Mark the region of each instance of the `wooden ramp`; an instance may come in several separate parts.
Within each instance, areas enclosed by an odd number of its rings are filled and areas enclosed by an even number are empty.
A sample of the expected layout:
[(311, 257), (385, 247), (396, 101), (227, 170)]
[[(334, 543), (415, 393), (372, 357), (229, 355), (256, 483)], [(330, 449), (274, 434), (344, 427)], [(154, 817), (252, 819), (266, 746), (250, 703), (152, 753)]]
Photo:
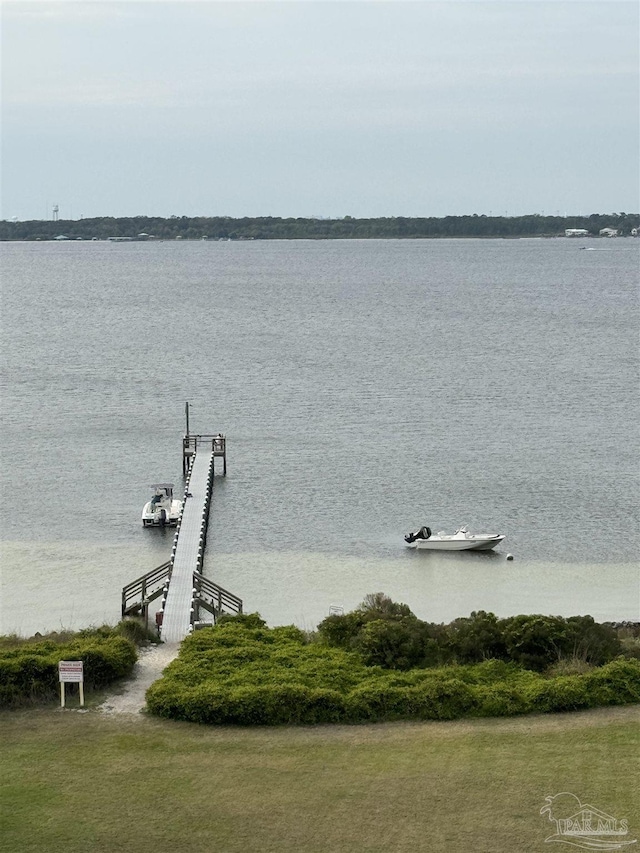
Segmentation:
[(214, 456), (213, 451), (200, 448), (193, 456), (187, 480), (182, 516), (176, 535), (171, 558), (172, 568), (169, 586), (164, 607), (161, 631), (162, 642), (171, 643), (180, 642), (191, 631), (193, 619), (192, 612), (194, 592), (193, 577), (195, 571), (201, 571), (205, 546), (213, 473)]

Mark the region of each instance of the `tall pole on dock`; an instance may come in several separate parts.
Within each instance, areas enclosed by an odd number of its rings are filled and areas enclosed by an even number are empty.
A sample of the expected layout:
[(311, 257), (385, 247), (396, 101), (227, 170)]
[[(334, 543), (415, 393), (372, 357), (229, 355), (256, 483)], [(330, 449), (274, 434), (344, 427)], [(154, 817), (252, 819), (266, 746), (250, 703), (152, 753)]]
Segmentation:
[(187, 401), (185, 404), (186, 427), (186, 434), (188, 437), (190, 433), (189, 430), (189, 404)]

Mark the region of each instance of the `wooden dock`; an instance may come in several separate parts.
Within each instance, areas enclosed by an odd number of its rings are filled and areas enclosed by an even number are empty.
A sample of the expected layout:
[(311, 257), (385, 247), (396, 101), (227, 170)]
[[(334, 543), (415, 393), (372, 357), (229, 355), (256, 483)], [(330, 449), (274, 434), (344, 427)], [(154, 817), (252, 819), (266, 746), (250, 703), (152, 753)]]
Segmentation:
[(201, 450), (193, 456), (187, 480), (181, 520), (175, 538), (171, 557), (172, 567), (170, 582), (165, 601), (160, 635), (163, 642), (179, 642), (190, 632), (193, 620), (192, 614), (193, 600), (193, 576), (195, 571), (201, 572), (205, 546), (213, 475), (213, 452)]
[(222, 612), (242, 613), (242, 600), (202, 575), (202, 570), (206, 543), (216, 459), (221, 457), (223, 462), (223, 474), (226, 475), (226, 438), (222, 435), (191, 435), (188, 431), (183, 440), (183, 467), (186, 477), (184, 499), (169, 561), (152, 570), (123, 588), (122, 593), (122, 616), (141, 615), (147, 622), (150, 602), (162, 596), (161, 606), (156, 616), (156, 622), (162, 641), (166, 643), (179, 643), (193, 630), (203, 624), (200, 619), (202, 609), (212, 615), (214, 623)]

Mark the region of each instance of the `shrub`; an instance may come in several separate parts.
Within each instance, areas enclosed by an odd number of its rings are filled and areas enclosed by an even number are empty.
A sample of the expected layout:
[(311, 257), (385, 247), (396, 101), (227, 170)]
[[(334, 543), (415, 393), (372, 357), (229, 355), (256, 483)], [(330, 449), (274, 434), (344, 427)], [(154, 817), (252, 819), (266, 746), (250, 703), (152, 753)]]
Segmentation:
[(409, 717), (408, 691), (412, 689), (405, 686), (393, 686), (383, 683), (366, 683), (356, 688), (347, 695), (345, 704), (348, 717), (352, 722), (370, 722), (399, 719)]
[(360, 631), (367, 621), (363, 613), (356, 611), (342, 615), (332, 615), (324, 619), (318, 626), (318, 632), (321, 640), (331, 646), (346, 649), (352, 648)]
[(78, 642), (68, 650), (75, 654), (77, 659), (82, 659), (84, 663), (84, 679), (86, 687), (95, 689), (104, 687), (112, 682), (129, 674), (137, 659), (137, 654), (133, 643), (125, 638), (118, 636), (113, 636), (101, 643), (96, 641), (90, 645), (84, 645)]
[(522, 615), (503, 620), (499, 624), (502, 629), (507, 654), (509, 658), (524, 667), (538, 671), (542, 671), (552, 664), (559, 660), (566, 645), (567, 630), (565, 620), (560, 617), (537, 615)]
[(597, 666), (606, 663), (621, 654), (622, 650), (621, 643), (616, 631), (612, 626), (596, 623), (592, 616), (573, 616), (566, 620), (567, 629), (565, 643), (564, 653), (576, 658), (581, 658), (585, 661)]
[(272, 634), (276, 643), (279, 643), (285, 641), (299, 645), (304, 645), (309, 641), (307, 635), (300, 629), (295, 626), (291, 625), (289, 626), (281, 626), (272, 629)]
[(137, 618), (125, 618), (116, 627), (116, 631), (137, 646), (146, 646), (150, 644), (158, 644), (160, 641), (156, 631), (150, 629), (147, 625), (144, 620)]
[(448, 626), (449, 639), (453, 653), (460, 663), (474, 663), (489, 659), (506, 659), (507, 651), (503, 634), (497, 618), (494, 614), (483, 611), (474, 612), (467, 618), (457, 619)]
[(419, 687), (413, 688), (413, 700), (416, 704), (416, 716), (421, 719), (449, 720), (468, 715), (476, 706), (473, 688), (459, 679), (450, 677), (439, 681), (427, 682)]
[(640, 661), (620, 658), (594, 670), (584, 677), (593, 700), (593, 705), (619, 705), (640, 702)]
[(620, 641), (621, 643), (621, 652), (624, 657), (636, 659), (640, 660), (640, 638), (631, 636), (623, 636)]
[(476, 703), (476, 715), (480, 717), (494, 717), (511, 716), (530, 712), (533, 708), (520, 685), (511, 683), (500, 683), (496, 684), (478, 684), (473, 690)]
[(246, 614), (242, 613), (233, 615), (225, 613), (222, 613), (217, 620), (217, 625), (222, 625), (233, 624), (242, 626), (246, 628), (261, 628), (266, 627), (266, 621), (261, 618), (260, 614), (256, 613), (252, 613)]
[(361, 655), (366, 665), (373, 666), (380, 666), (385, 668), (406, 670), (416, 666), (421, 663), (424, 656), (424, 642), (417, 620), (404, 617), (397, 621), (392, 621), (379, 619), (369, 622), (362, 628), (355, 641), (355, 648)]
[(391, 598), (381, 592), (368, 594), (364, 599), (355, 612), (362, 613), (366, 618), (375, 620), (380, 619), (403, 619), (409, 617), (416, 618), (410, 609), (407, 604), (393, 602)]
[(526, 692), (528, 702), (532, 710), (542, 713), (573, 711), (592, 707), (594, 702), (585, 677), (577, 676), (559, 676), (551, 680), (542, 680), (538, 683), (530, 686)]
[(345, 715), (345, 701), (343, 696), (336, 691), (318, 688), (310, 688), (295, 684), (273, 685), (244, 685), (229, 689), (218, 689), (207, 683), (192, 689), (183, 689), (179, 693), (160, 683), (155, 683), (147, 692), (147, 704), (150, 711), (160, 716), (200, 723), (249, 726), (254, 725), (312, 724), (341, 721)]
[(137, 658), (135, 647), (130, 641), (114, 633), (114, 630), (93, 630), (77, 633), (71, 641), (57, 643), (50, 639), (41, 642), (22, 643), (13, 648), (5, 648), (0, 653), (0, 706), (8, 707), (50, 701), (56, 698), (59, 690), (58, 665), (60, 660), (82, 660), (84, 664), (84, 684), (89, 689), (102, 687), (130, 673)]
[(547, 670), (547, 674), (551, 677), (559, 676), (582, 675), (590, 671), (593, 667), (582, 658), (573, 656), (569, 658), (561, 658), (558, 662), (554, 664)]
[[(396, 614), (393, 619), (370, 619), (363, 624), (359, 638), (369, 664), (378, 662), (397, 667), (368, 666), (360, 653), (309, 641), (301, 631), (291, 626), (274, 629), (231, 622), (197, 632), (183, 642), (180, 656), (168, 667), (162, 679), (151, 687), (146, 696), (150, 712), (170, 718), (210, 724), (271, 725), (423, 719), (446, 720), (472, 716), (501, 716), (533, 712), (567, 711), (603, 704), (640, 702), (640, 662), (621, 658), (596, 670), (579, 661), (586, 672), (572, 671), (567, 660), (556, 666), (552, 677), (524, 668), (512, 661), (498, 660), (424, 668), (397, 669), (398, 661), (421, 657), (435, 627), (409, 616)], [(521, 617), (507, 621), (512, 632), (510, 640), (519, 654), (533, 656), (536, 648), (540, 659), (554, 646), (548, 644), (549, 637), (568, 636), (565, 620), (542, 617)], [(484, 623), (487, 615), (473, 614), (469, 622)]]

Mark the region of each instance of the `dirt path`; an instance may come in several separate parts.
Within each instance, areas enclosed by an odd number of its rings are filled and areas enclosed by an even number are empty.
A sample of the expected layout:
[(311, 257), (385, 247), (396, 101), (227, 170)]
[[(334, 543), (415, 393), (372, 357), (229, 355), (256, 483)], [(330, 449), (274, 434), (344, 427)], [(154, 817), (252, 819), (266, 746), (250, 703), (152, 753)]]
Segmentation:
[(109, 696), (97, 709), (110, 714), (138, 714), (145, 708), (145, 692), (153, 682), (160, 678), (163, 670), (178, 654), (179, 644), (158, 644), (139, 650), (139, 659), (135, 665), (131, 678), (121, 684), (119, 693)]

